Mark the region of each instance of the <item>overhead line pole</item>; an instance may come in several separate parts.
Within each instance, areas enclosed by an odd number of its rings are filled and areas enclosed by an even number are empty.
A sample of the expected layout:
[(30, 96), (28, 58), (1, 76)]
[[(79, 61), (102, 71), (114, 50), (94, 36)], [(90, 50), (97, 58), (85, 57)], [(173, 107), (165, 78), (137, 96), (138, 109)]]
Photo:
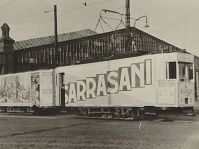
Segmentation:
[(56, 66), (60, 64), (59, 62), (58, 51), (58, 42), (57, 27), (57, 7), (58, 6), (54, 5), (54, 39), (55, 53), (55, 63), (54, 61), (55, 65)]
[(129, 28), (130, 28), (130, 0), (126, 0), (126, 27)]
[(125, 21), (126, 25), (125, 24), (127, 31), (127, 40), (126, 47), (126, 51), (129, 52), (131, 51), (131, 30), (130, 25), (131, 27), (130, 20), (130, 0), (126, 0), (126, 23)]

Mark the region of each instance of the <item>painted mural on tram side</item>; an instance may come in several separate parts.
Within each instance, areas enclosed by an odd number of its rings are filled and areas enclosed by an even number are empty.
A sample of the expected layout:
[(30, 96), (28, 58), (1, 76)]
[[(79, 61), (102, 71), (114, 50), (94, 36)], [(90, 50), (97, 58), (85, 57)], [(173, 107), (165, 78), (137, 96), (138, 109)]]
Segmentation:
[(26, 103), (30, 102), (30, 84), (28, 80), (28, 76), (26, 75), (18, 75), (14, 76), (2, 77), (0, 79), (0, 103)]
[(40, 103), (40, 80), (39, 73), (34, 73), (32, 74), (31, 75), (31, 98), (33, 102), (34, 105), (39, 105)]

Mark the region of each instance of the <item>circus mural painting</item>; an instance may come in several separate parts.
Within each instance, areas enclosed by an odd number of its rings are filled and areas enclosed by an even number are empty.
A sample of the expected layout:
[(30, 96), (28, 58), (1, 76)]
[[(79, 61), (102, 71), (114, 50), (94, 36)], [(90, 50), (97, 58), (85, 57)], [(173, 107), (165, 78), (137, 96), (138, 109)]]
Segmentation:
[(14, 75), (3, 77), (0, 78), (0, 103), (29, 103), (30, 101), (30, 82), (29, 80), (30, 76), (26, 74), (22, 74), (24, 75)]

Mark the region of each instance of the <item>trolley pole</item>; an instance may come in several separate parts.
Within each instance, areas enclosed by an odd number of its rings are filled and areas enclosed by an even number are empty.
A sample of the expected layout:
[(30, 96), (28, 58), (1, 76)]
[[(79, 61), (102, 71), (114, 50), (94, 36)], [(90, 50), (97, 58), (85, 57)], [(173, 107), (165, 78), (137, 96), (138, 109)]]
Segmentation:
[(55, 57), (54, 64), (55, 62), (55, 67), (61, 63), (59, 63), (58, 48), (58, 42), (57, 27), (57, 7), (58, 6), (54, 5), (54, 38), (55, 42), (54, 40), (55, 52)]

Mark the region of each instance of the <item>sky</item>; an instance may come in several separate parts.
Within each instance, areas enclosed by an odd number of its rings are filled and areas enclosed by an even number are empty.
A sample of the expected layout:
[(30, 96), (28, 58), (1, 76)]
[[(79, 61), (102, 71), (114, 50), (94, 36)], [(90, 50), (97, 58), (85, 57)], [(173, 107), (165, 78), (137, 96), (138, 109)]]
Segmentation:
[[(125, 4), (126, 0), (0, 0), (0, 27), (6, 22), (10, 28), (10, 37), (17, 41), (25, 40), (35, 38), (50, 36), (54, 34), (54, 5), (57, 5), (58, 27), (58, 34), (66, 33), (80, 30), (89, 29), (101, 33), (114, 30), (119, 24), (118, 29), (124, 28), (124, 25), (119, 25), (121, 18), (123, 23), (125, 20), (125, 16), (111, 13), (104, 13), (103, 9), (113, 10), (121, 14), (125, 14)], [(145, 28), (146, 18), (143, 18), (136, 22), (136, 26), (135, 27), (149, 34), (174, 45), (182, 49), (186, 49), (187, 51), (199, 56), (199, 0), (130, 0), (131, 26), (134, 26), (135, 19), (147, 15), (149, 28)], [(107, 25), (102, 21), (97, 25), (101, 13)], [(45, 11), (49, 11), (48, 13), (44, 13)]]

